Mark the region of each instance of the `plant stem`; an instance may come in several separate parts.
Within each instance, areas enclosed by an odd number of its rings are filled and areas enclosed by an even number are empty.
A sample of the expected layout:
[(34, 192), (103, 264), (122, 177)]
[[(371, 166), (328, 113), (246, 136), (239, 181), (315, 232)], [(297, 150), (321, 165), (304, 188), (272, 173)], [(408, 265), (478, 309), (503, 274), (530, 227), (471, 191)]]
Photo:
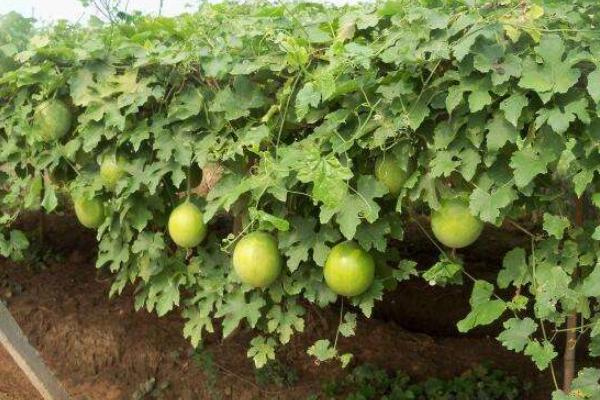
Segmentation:
[(341, 300), (341, 304), (340, 309), (338, 326), (336, 332), (333, 348), (337, 350), (337, 345), (340, 331), (340, 327), (343, 321), (344, 302), (344, 298), (342, 296)]
[[(576, 310), (567, 317), (567, 321), (565, 341), (565, 349), (563, 357), (563, 392), (570, 393), (572, 382), (575, 376), (576, 362), (577, 324), (578, 316)], [(583, 203), (581, 198), (577, 198), (574, 203), (575, 209), (575, 215), (574, 222), (576, 226), (581, 226), (583, 223)], [(577, 271), (575, 270), (572, 277), (575, 278)]]

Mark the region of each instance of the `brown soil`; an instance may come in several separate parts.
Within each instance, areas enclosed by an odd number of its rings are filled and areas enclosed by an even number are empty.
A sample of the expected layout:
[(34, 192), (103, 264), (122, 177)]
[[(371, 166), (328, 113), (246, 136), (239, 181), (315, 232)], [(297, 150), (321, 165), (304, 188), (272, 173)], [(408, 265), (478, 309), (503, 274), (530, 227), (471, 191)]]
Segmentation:
[(38, 398), (38, 394), (27, 378), (21, 371), (16, 364), (12, 362), (9, 354), (0, 345), (0, 378), (0, 400), (9, 400), (32, 399)]
[[(134, 312), (131, 292), (110, 300), (107, 296), (111, 277), (94, 269), (92, 250), (95, 238), (56, 216), (45, 224), (52, 233), (46, 235), (46, 244), (64, 255), (64, 259), (48, 262), (44, 269), (0, 261), (0, 288), (11, 311), (32, 343), (74, 398), (107, 400), (128, 399), (145, 384), (165, 387), (160, 391), (163, 399), (306, 399), (309, 394), (317, 392), (323, 380), (343, 376), (344, 372), (335, 364), (316, 365), (306, 353), (306, 348), (318, 338), (333, 337), (338, 315), (334, 309), (320, 310), (308, 307), (306, 334), (297, 335), (279, 354), (282, 361), (296, 370), (299, 376), (298, 384), (292, 387), (257, 386), (251, 361), (246, 357), (247, 343), (252, 338), (252, 331), (240, 330), (223, 342), (217, 335), (207, 337), (203, 351), (212, 354), (215, 362), (214, 369), (203, 367), (192, 359), (193, 350), (181, 334), (183, 324), (176, 312), (162, 318), (143, 312)], [(427, 315), (420, 317), (422, 325), (434, 332), (426, 320), (434, 320), (443, 333), (451, 325), (437, 324), (435, 320), (446, 316), (432, 311), (430, 289), (419, 292), (419, 284), (413, 282), (401, 286), (391, 296), (393, 308), (388, 301), (379, 306), (378, 314), (388, 314), (386, 319), (361, 320), (356, 337), (341, 340), (340, 349), (354, 353), (357, 364), (367, 362), (386, 368), (403, 370), (418, 380), (434, 377), (450, 378), (477, 364), (490, 361), (494, 367), (506, 370), (524, 382), (531, 382), (535, 389), (529, 400), (549, 399), (550, 378), (539, 373), (528, 359), (503, 349), (494, 339), (483, 334), (476, 336), (434, 336), (407, 331), (414, 322), (399, 324), (393, 321), (403, 318), (402, 313), (390, 316), (391, 310), (419, 307)], [(0, 351), (0, 400), (37, 399), (34, 391), (6, 353)], [(468, 289), (463, 288), (456, 296), (438, 293), (443, 298), (436, 301), (446, 310), (468, 298)], [(216, 374), (216, 383), (209, 379)], [(419, 317), (414, 313), (413, 322)]]

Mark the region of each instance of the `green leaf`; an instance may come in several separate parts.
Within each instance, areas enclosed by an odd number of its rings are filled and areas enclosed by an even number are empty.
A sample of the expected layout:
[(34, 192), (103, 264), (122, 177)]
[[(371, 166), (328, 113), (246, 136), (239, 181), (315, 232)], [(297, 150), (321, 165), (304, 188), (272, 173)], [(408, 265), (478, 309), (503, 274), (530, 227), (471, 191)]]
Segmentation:
[(500, 108), (504, 113), (506, 120), (510, 122), (514, 127), (518, 127), (518, 121), (522, 113), (523, 108), (528, 105), (528, 101), (527, 97), (522, 94), (518, 93), (514, 93), (509, 97), (504, 100), (500, 103)]
[(353, 174), (348, 166), (342, 164), (335, 154), (331, 153), (327, 155), (323, 155), (318, 148), (314, 146), (304, 148), (298, 147), (289, 148), (282, 152), (283, 162), (283, 166), (297, 172), (297, 176), (300, 181), (304, 183), (312, 183), (313, 187), (312, 196), (315, 201), (320, 201), (327, 207), (334, 208), (342, 202), (346, 196), (348, 191), (348, 180), (352, 178)]
[(527, 185), (538, 175), (547, 172), (547, 167), (553, 156), (549, 152), (533, 146), (527, 146), (520, 150), (514, 152), (511, 158), (510, 165), (514, 171), (515, 184), (520, 188), (521, 188)]
[(279, 247), (287, 257), (287, 266), (291, 272), (296, 271), (302, 262), (308, 261), (310, 252), (312, 249), (313, 259), (317, 265), (323, 266), (330, 249), (330, 244), (337, 242), (340, 238), (340, 233), (329, 226), (322, 226), (318, 232), (314, 232), (318, 221), (312, 218), (303, 218), (295, 216), (290, 219), (291, 230), (279, 233)]
[(501, 210), (510, 205), (517, 197), (516, 193), (510, 185), (503, 185), (497, 189), (494, 189), (489, 193), (478, 187), (471, 193), (469, 205), (471, 212), (485, 222), (489, 222), (495, 224), (497, 223), (501, 214)]
[(186, 320), (183, 331), (184, 337), (189, 339), (193, 347), (195, 348), (202, 342), (202, 335), (204, 331), (211, 333), (215, 332), (211, 316), (212, 307), (208, 308), (204, 307), (189, 307), (183, 311), (182, 315)]
[(463, 58), (466, 57), (469, 52), (479, 37), (492, 37), (497, 34), (495, 27), (491, 26), (486, 26), (482, 28), (478, 26), (477, 28), (471, 26), (467, 31), (462, 37), (454, 43), (454, 47), (453, 52), (458, 61), (462, 61)]
[(288, 343), (295, 331), (298, 332), (303, 332), (305, 325), (304, 319), (302, 318), (305, 312), (304, 308), (296, 303), (288, 304), (285, 311), (281, 305), (274, 305), (269, 311), (267, 315), (268, 321), (267, 326), (269, 333), (275, 333), (279, 334), (279, 339), (282, 344)]
[(447, 284), (461, 283), (463, 266), (455, 262), (447, 260), (441, 260), (422, 274), (422, 278), (428, 282), (432, 286), (437, 285), (444, 286)]
[(544, 370), (549, 366), (552, 361), (558, 354), (554, 349), (553, 344), (545, 340), (541, 343), (536, 340), (534, 341), (530, 341), (525, 349), (524, 354), (531, 357), (534, 362), (539, 370)]
[(409, 125), (411, 129), (415, 130), (419, 128), (425, 119), (431, 112), (428, 104), (429, 100), (425, 96), (421, 96), (418, 100), (413, 103), (409, 108), (408, 119)]
[(349, 337), (354, 336), (357, 322), (356, 314), (349, 312), (344, 313), (343, 321), (339, 325), (338, 329), (340, 334), (345, 337)]
[[(347, 180), (353, 176), (352, 172), (346, 167), (342, 165), (334, 156), (329, 157), (320, 157), (321, 160), (316, 167), (314, 167), (311, 179), (313, 183), (313, 196), (316, 201), (321, 201), (328, 207), (334, 207), (340, 203), (347, 194)], [(302, 182), (302, 177), (299, 173), (299, 178)]]
[(486, 126), (486, 130), (488, 131), (487, 140), (487, 146), (489, 151), (499, 151), (507, 142), (514, 143), (519, 137), (519, 133), (516, 128), (512, 125), (503, 117), (501, 113), (496, 113), (491, 121)]
[(502, 269), (498, 274), (497, 280), (499, 288), (504, 289), (508, 288), (511, 283), (516, 287), (520, 287), (529, 281), (529, 274), (525, 251), (523, 248), (517, 247), (508, 252), (504, 257)]
[(495, 321), (505, 312), (507, 305), (504, 301), (497, 299), (492, 300), (493, 289), (493, 285), (485, 281), (477, 280), (474, 285), (470, 300), (471, 310), (465, 318), (457, 323), (458, 332), (466, 332), (478, 326), (487, 325)]
[(498, 319), (503, 314), (507, 307), (506, 302), (499, 300), (489, 300), (491, 301), (473, 308), (469, 314), (462, 320), (457, 323), (458, 331), (464, 333), (478, 326), (484, 325), (488, 325)]
[(535, 121), (535, 124), (537, 128), (541, 127), (546, 122), (556, 133), (561, 134), (565, 133), (568, 129), (571, 123), (578, 119), (588, 125), (591, 119), (587, 110), (588, 102), (586, 98), (580, 98), (579, 100), (573, 101), (564, 106), (556, 106), (552, 108), (543, 108), (537, 111), (538, 116)]
[(448, 89), (448, 93), (446, 99), (446, 108), (448, 113), (452, 113), (453, 110), (462, 102), (464, 94), (463, 88), (459, 85), (455, 85)]
[(44, 182), (44, 194), (43, 198), (41, 202), (41, 206), (48, 212), (52, 212), (58, 205), (58, 198), (57, 198), (54, 186), (49, 180), (45, 179)]
[(23, 232), (19, 230), (11, 230), (7, 239), (0, 231), (0, 255), (4, 257), (9, 258), (15, 261), (21, 261), (24, 257), (24, 252), (29, 246), (29, 242), (27, 238)]
[(549, 92), (556, 93), (566, 93), (571, 87), (577, 83), (581, 73), (578, 69), (572, 68), (572, 63), (568, 60), (563, 60), (563, 56), (565, 51), (565, 46), (563, 41), (558, 35), (550, 34), (542, 37), (539, 45), (535, 48), (536, 52), (544, 62), (540, 64), (531, 58), (526, 59), (523, 64), (523, 70), (521, 79), (519, 85), (524, 88), (533, 90), (539, 93)]
[(27, 185), (28, 185), (26, 194), (23, 200), (23, 207), (26, 209), (31, 209), (35, 210), (39, 208), (41, 204), (41, 199), (44, 183), (41, 174), (36, 173), (35, 175), (27, 178)]
[(321, 269), (312, 268), (309, 273), (307, 278), (305, 279), (303, 287), (304, 291), (303, 295), (308, 301), (316, 304), (320, 307), (324, 307), (333, 303), (339, 298), (323, 281), (323, 274)]
[(569, 287), (572, 278), (559, 266), (555, 266), (544, 263), (537, 266), (536, 271), (535, 280), (537, 284), (535, 291), (536, 301), (534, 309), (537, 317), (542, 318), (547, 318), (555, 312), (559, 300), (567, 300), (574, 295)]
[(289, 231), (290, 226), (289, 221), (266, 212), (262, 210), (259, 210), (253, 207), (248, 209), (250, 219), (257, 221), (261, 230), (269, 230), (276, 229), (280, 231)]
[(458, 170), (464, 178), (465, 180), (469, 181), (475, 176), (478, 167), (481, 162), (481, 155), (478, 151), (471, 147), (466, 147), (458, 154), (461, 164)]
[(596, 103), (600, 105), (600, 67), (597, 67), (596, 70), (589, 74), (587, 78), (587, 89), (589, 94)]
[(492, 78), (492, 85), (497, 86), (509, 81), (511, 77), (519, 77), (521, 73), (521, 59), (517, 56), (513, 54), (505, 54), (505, 48), (499, 44), (495, 44), (491, 45), (486, 43), (481, 45), (475, 50), (474, 63), (474, 68), (481, 72), (491, 74)]
[(360, 295), (352, 298), (352, 304), (360, 308), (360, 309), (367, 318), (371, 317), (375, 302), (383, 299), (383, 295), (384, 287), (382, 280), (376, 279), (371, 285), (367, 291)]
[(572, 393), (576, 393), (579, 397), (583, 396), (595, 400), (600, 396), (600, 369), (594, 368), (584, 368), (579, 371), (577, 376), (572, 383)]
[(595, 192), (597, 193), (592, 194), (591, 198), (592, 202), (595, 207), (600, 209), (600, 192)]
[(168, 112), (168, 118), (171, 120), (184, 120), (199, 114), (204, 104), (204, 97), (198, 88), (193, 87), (189, 87), (175, 97), (169, 105)]
[(600, 297), (600, 269), (597, 265), (588, 276), (584, 279), (582, 283), (581, 290), (582, 294), (588, 297)]
[(342, 368), (345, 368), (349, 365), (353, 358), (353, 354), (349, 353), (345, 353), (339, 356)]
[(596, 319), (595, 321), (591, 322), (592, 326), (591, 328), (590, 335), (591, 338), (598, 337), (600, 334), (600, 319)]
[(492, 98), (489, 93), (487, 87), (481, 87), (476, 90), (472, 91), (468, 98), (469, 105), (471, 112), (477, 112), (481, 110), (486, 106), (492, 103)]
[(556, 237), (556, 239), (562, 239), (564, 235), (564, 231), (570, 227), (570, 222), (568, 218), (563, 216), (556, 216), (548, 213), (544, 213), (543, 218), (543, 229), (550, 235)]
[(298, 120), (302, 120), (306, 115), (310, 109), (311, 106), (315, 108), (318, 107), (321, 101), (321, 93), (315, 89), (314, 84), (309, 82), (297, 93), (295, 106), (296, 108), (296, 113)]
[(265, 106), (267, 104), (267, 100), (258, 85), (252, 82), (244, 76), (239, 76), (235, 80), (232, 88), (228, 86), (218, 92), (210, 104), (209, 111), (223, 113), (224, 118), (228, 121), (236, 120), (240, 118), (249, 116), (251, 110)]
[(487, 303), (492, 296), (494, 287), (491, 283), (481, 280), (477, 280), (474, 284), (472, 293), (471, 294), (469, 302), (472, 307), (475, 307)]
[(151, 280), (146, 301), (146, 307), (148, 311), (156, 310), (158, 316), (164, 316), (167, 312), (171, 311), (174, 307), (179, 305), (180, 297), (180, 291), (179, 289), (181, 282), (177, 276), (172, 276), (169, 274), (163, 273)]
[(86, 68), (82, 68), (74, 73), (69, 80), (71, 98), (72, 98), (74, 104), (81, 106), (86, 106), (97, 100), (97, 95), (94, 90), (96, 84), (94, 80), (94, 75), (92, 71)]
[(269, 360), (275, 360), (275, 350), (276, 342), (271, 338), (265, 338), (262, 336), (257, 336), (251, 340), (249, 349), (247, 353), (248, 357), (253, 359), (256, 368), (261, 368), (266, 365)]
[(390, 234), (391, 230), (390, 223), (386, 220), (380, 219), (375, 222), (370, 224), (364, 223), (358, 226), (355, 237), (359, 244), (365, 251), (369, 251), (373, 248), (380, 252), (385, 252), (387, 245), (387, 240), (386, 235)]
[(356, 193), (348, 194), (343, 202), (335, 209), (321, 208), (321, 223), (325, 222), (329, 219), (329, 215), (335, 214), (337, 223), (339, 224), (341, 233), (349, 240), (354, 238), (358, 226), (363, 219), (370, 223), (374, 223), (378, 219), (380, 207), (374, 200), (387, 194), (387, 188), (372, 175), (361, 175), (358, 179)]
[(232, 206), (243, 194), (262, 186), (260, 180), (254, 179), (242, 179), (242, 176), (235, 174), (223, 176), (209, 193), (206, 198), (208, 203), (204, 211), (204, 221), (207, 222), (212, 219), (219, 209), (230, 210)]
[(430, 164), (431, 172), (432, 177), (440, 177), (442, 176), (447, 177), (451, 175), (457, 168), (460, 164), (456, 152), (447, 150), (446, 150), (436, 152), (436, 153)]
[(316, 341), (307, 351), (307, 354), (316, 358), (320, 362), (324, 362), (332, 359), (336, 357), (337, 353), (336, 349), (332, 346), (330, 341), (321, 339)]
[(506, 348), (517, 352), (521, 352), (529, 342), (529, 338), (538, 328), (537, 323), (528, 317), (524, 319), (512, 318), (504, 322), (504, 329), (497, 338), (502, 344)]
[(121, 238), (113, 239), (107, 235), (104, 235), (99, 243), (98, 256), (95, 267), (100, 268), (108, 264), (110, 272), (116, 272), (120, 270), (122, 265), (124, 265), (130, 260), (130, 249), (127, 243), (124, 243)]
[(469, 105), (470, 111), (474, 113), (481, 110), (492, 102), (492, 98), (488, 92), (492, 89), (490, 78), (486, 77), (481, 79), (468, 78), (461, 82), (457, 85), (453, 86), (448, 89), (448, 95), (446, 98), (446, 108), (450, 114), (462, 101), (464, 93), (469, 93), (467, 100)]
[(138, 260), (139, 274), (140, 278), (145, 282), (150, 282), (151, 278), (163, 271), (164, 263), (161, 257), (166, 246), (163, 235), (162, 233), (158, 233), (142, 232), (133, 244), (131, 248), (132, 253), (139, 254)]
[(409, 279), (413, 276), (418, 276), (418, 273), (416, 269), (417, 263), (413, 261), (409, 260), (401, 260), (399, 263), (397, 268), (393, 270), (392, 275), (396, 281), (401, 282)]
[(599, 357), (600, 355), (600, 335), (595, 335), (597, 336), (593, 336), (590, 338), (590, 342), (588, 346), (589, 352), (589, 356), (592, 357)]
[(583, 169), (573, 177), (574, 189), (576, 196), (580, 197), (594, 179), (595, 171), (590, 169)]
[(271, 135), (270, 129), (265, 125), (260, 125), (256, 126), (252, 126), (245, 129), (240, 130), (235, 134), (238, 136), (236, 153), (244, 156), (244, 150), (248, 150), (256, 153), (260, 153), (260, 148), (262, 143), (268, 140)]
[(254, 328), (261, 317), (261, 311), (267, 302), (258, 294), (254, 293), (250, 296), (250, 300), (246, 302), (246, 295), (240, 290), (232, 293), (225, 298), (223, 304), (218, 310), (214, 316), (218, 318), (223, 317), (223, 338), (229, 336), (238, 326), (244, 319), (249, 323), (250, 327)]

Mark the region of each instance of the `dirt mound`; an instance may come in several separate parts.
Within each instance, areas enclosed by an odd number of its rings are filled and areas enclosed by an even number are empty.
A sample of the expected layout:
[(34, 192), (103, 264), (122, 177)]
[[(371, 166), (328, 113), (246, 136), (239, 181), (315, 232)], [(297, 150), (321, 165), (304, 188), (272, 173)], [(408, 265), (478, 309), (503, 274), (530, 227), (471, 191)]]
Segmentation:
[[(216, 335), (207, 339), (204, 351), (214, 355), (214, 371), (206, 370), (192, 361), (190, 345), (181, 337), (182, 321), (175, 315), (160, 319), (144, 312), (134, 313), (130, 293), (109, 301), (107, 295), (109, 285), (89, 263), (54, 265), (44, 272), (35, 273), (15, 265), (1, 265), (9, 279), (23, 286), (22, 293), (8, 300), (9, 308), (34, 346), (38, 349), (72, 395), (92, 399), (128, 399), (150, 381), (169, 384), (161, 391), (164, 399), (212, 399), (211, 394), (216, 391), (239, 399), (268, 398), (305, 399), (309, 393), (316, 391), (324, 378), (340, 376), (344, 373), (336, 365), (326, 364), (317, 368), (304, 351), (315, 339), (332, 336), (336, 325), (336, 310), (318, 310), (309, 308), (307, 334), (299, 335), (280, 353), (284, 362), (297, 370), (300, 384), (293, 388), (260, 387), (254, 383), (254, 369), (245, 354), (247, 341), (251, 338), (251, 332), (241, 330), (222, 343)], [(491, 338), (435, 338), (428, 335), (411, 333), (391, 322), (364, 320), (359, 323), (357, 337), (340, 343), (341, 349), (354, 353), (357, 362), (368, 362), (391, 369), (402, 369), (419, 380), (434, 376), (449, 378), (459, 374), (475, 364), (490, 361), (497, 367), (505, 369), (525, 380), (539, 381), (535, 369), (529, 361), (513, 353), (505, 351)], [(18, 393), (22, 399), (31, 399), (31, 391), (4, 385), (0, 386), (0, 393)], [(0, 355), (0, 376), (14, 376), (15, 368), (6, 371), (6, 355)], [(215, 372), (222, 378), (208, 385), (207, 375)], [(542, 377), (540, 383), (550, 382)]]
[(23, 400), (36, 399), (39, 397), (36, 391), (30, 383), (25, 375), (21, 371), (16, 364), (12, 362), (9, 354), (0, 345), (0, 400)]

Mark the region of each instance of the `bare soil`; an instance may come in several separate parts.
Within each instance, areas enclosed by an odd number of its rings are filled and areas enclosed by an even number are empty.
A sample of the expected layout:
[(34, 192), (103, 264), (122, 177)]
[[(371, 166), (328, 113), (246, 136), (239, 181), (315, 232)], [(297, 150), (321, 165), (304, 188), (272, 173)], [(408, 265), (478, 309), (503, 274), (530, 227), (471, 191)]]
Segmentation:
[[(61, 258), (38, 265), (24, 265), (0, 260), (0, 294), (32, 343), (74, 398), (106, 400), (129, 399), (145, 385), (159, 387), (162, 399), (306, 399), (311, 393), (317, 393), (324, 380), (342, 377), (346, 373), (335, 364), (316, 365), (305, 351), (316, 339), (333, 337), (337, 324), (337, 311), (333, 308), (325, 310), (308, 307), (306, 332), (297, 336), (279, 353), (283, 363), (296, 370), (300, 380), (292, 387), (258, 386), (253, 365), (246, 355), (247, 343), (252, 337), (252, 331), (240, 329), (224, 342), (217, 334), (207, 337), (203, 351), (213, 355), (214, 367), (208, 368), (194, 361), (191, 346), (182, 336), (183, 321), (174, 312), (163, 318), (144, 312), (134, 312), (132, 292), (108, 300), (111, 275), (94, 269), (95, 241), (91, 232), (83, 231), (70, 219), (53, 216), (46, 219), (45, 245)], [(451, 378), (478, 364), (485, 363), (508, 371), (524, 382), (530, 382), (534, 388), (526, 399), (537, 400), (548, 399), (552, 381), (547, 374), (541, 374), (528, 359), (502, 348), (491, 335), (494, 329), (478, 331), (470, 336), (458, 336), (453, 326), (463, 316), (470, 290), (469, 286), (433, 289), (416, 280), (402, 285), (377, 306), (377, 318), (360, 321), (356, 337), (340, 341), (341, 350), (353, 352), (356, 364), (367, 362), (393, 370), (403, 370), (418, 380), (434, 377)], [(7, 354), (0, 350), (0, 400), (31, 400), (39, 398)], [(517, 241), (515, 233), (509, 233), (486, 251), (479, 243), (468, 259), (487, 260), (495, 268), (508, 239)], [(433, 251), (416, 232), (406, 251), (425, 263)], [(472, 262), (474, 273), (484, 274), (491, 269), (484, 261)], [(24, 227), (35, 226), (39, 221), (35, 220), (23, 222)]]

